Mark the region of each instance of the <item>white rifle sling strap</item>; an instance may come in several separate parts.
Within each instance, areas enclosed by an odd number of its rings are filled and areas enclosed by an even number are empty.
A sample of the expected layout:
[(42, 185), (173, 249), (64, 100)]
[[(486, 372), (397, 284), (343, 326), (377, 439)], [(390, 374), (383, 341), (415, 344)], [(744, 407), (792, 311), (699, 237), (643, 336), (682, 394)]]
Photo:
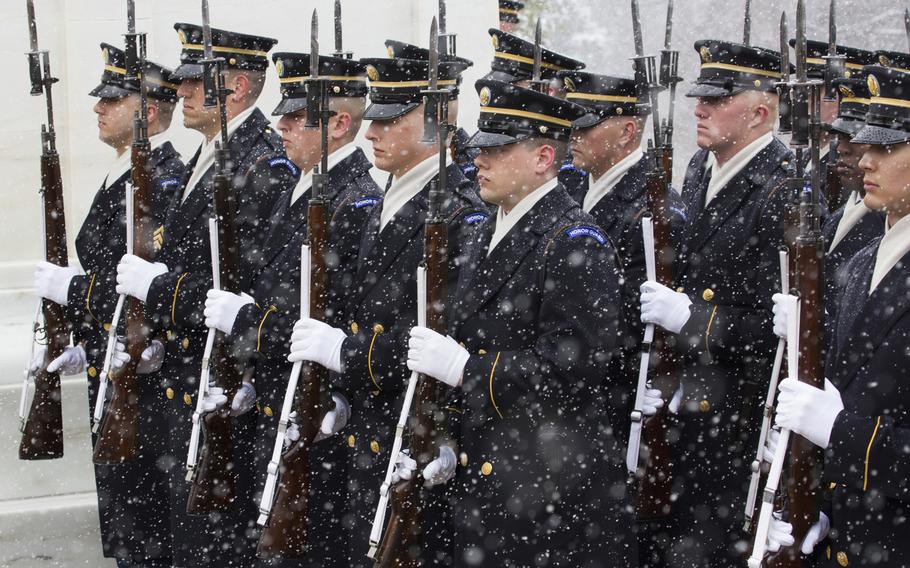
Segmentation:
[[(284, 439), (290, 423), (290, 416), (303, 363), (299, 361), (293, 364), (287, 386), (283, 402), (276, 436), (270, 461), (267, 467), (267, 476), (259, 507), (258, 525), (265, 526), (271, 511), (276, 493), (280, 469), (280, 462), (284, 447)], [(300, 319), (308, 318), (310, 314), (310, 301), (311, 269), (310, 249), (309, 245), (302, 245), (301, 250)]]
[[(408, 420), (419, 377), (418, 373), (412, 372), (409, 378), (406, 392), (396, 429), (395, 436), (389, 462), (384, 480), (380, 488), (380, 495), (370, 535), (368, 557), (374, 558), (380, 544), (385, 522), (385, 517), (390, 495), (392, 478), (397, 458), (402, 446), (404, 430)], [(420, 266), (417, 270), (417, 314), (418, 326), (425, 327), (427, 319), (427, 287), (426, 266)]]
[[(654, 336), (654, 324), (648, 323), (645, 327), (644, 336), (641, 346), (639, 371), (633, 410), (631, 414), (631, 424), (626, 459), (627, 469), (630, 474), (634, 474), (637, 470), (639, 459), (642, 428), (644, 418), (643, 409), (650, 359), (651, 344)], [(647, 281), (656, 281), (655, 243), (654, 239), (653, 218), (649, 215), (644, 215), (642, 219), (642, 229), (644, 244)]]
[[(93, 414), (92, 431), (98, 433), (102, 420), (108, 384), (112, 370), (112, 364), (117, 342), (117, 333), (126, 298), (126, 294), (120, 294), (118, 298), (109, 328), (105, 354), (101, 373), (99, 377), (99, 385)], [(134, 251), (134, 226), (133, 222), (134, 212), (135, 187), (130, 183), (125, 184), (125, 215), (126, 237), (126, 253), (132, 255)]]
[[(764, 452), (772, 422), (775, 398), (786, 344), (786, 339), (780, 338), (778, 343), (768, 389), (764, 406), (764, 413), (755, 458), (751, 465), (751, 478), (747, 497), (745, 513), (745, 530), (751, 530), (751, 525), (754, 514), (762, 467), (764, 463)], [(780, 260), (781, 293), (789, 295), (789, 255), (785, 249), (779, 252)]]
[[(210, 374), (210, 360), (216, 336), (216, 328), (208, 328), (205, 347), (203, 354), (196, 405), (192, 418), (192, 427), (186, 466), (187, 471), (186, 480), (191, 482), (194, 476), (198, 454), (204, 408), (204, 401), (208, 393)], [(209, 219), (209, 229), (212, 267), (213, 289), (220, 290), (220, 253), (218, 243), (218, 221), (214, 217)]]
[[(768, 476), (767, 483), (762, 496), (762, 504), (755, 535), (752, 554), (748, 561), (749, 568), (760, 568), (767, 548), (767, 542), (774, 505), (774, 501), (778, 488), (789, 444), (790, 429), (781, 429), (779, 439)], [(795, 309), (788, 314), (787, 347), (787, 366), (788, 376), (796, 379), (798, 375), (799, 345), (799, 319), (800, 315), (799, 300), (791, 306)]]
[(42, 307), (43, 301), (39, 299), (32, 322), (32, 335), (29, 353), (20, 394), (19, 408), (18, 412), (20, 420), (20, 431), (24, 431), (25, 421), (27, 417), (30, 404), (29, 398), (30, 384), (33, 379), (32, 363), (34, 359), (35, 355), (37, 339), (36, 335), (40, 327), (40, 323), (42, 315)]

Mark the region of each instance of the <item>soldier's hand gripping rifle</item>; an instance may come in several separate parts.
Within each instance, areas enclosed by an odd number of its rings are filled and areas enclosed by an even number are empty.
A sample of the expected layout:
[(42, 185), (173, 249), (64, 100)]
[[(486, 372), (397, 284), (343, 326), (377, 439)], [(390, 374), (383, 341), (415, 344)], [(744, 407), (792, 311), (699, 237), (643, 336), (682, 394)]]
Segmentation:
[[(217, 220), (220, 282), (222, 289), (240, 294), (239, 258), (235, 228), (236, 195), (233, 186), (233, 166), (228, 145), (226, 97), (229, 92), (224, 83), (224, 59), (213, 56), (208, 0), (202, 0), (204, 58), (201, 62), (204, 69), (203, 79), (205, 95), (204, 106), (219, 108), (220, 141), (216, 141), (213, 211)], [(203, 514), (218, 510), (227, 510), (231, 505), (235, 494), (234, 487), (231, 408), (229, 404), (202, 417), (203, 444), (199, 454), (199, 462), (193, 473), (186, 511), (192, 514)], [(214, 380), (230, 402), (241, 385), (244, 368), (234, 355), (231, 344), (223, 334), (217, 332), (212, 361)]]
[[(656, 281), (668, 284), (672, 283), (674, 254), (669, 235), (669, 219), (667, 197), (670, 182), (656, 150), (663, 145), (658, 96), (661, 89), (654, 56), (645, 56), (638, 1), (632, 0), (633, 32), (636, 55), (634, 61), (639, 103), (650, 105), (653, 128), (653, 140), (649, 141), (648, 156), (651, 166), (647, 176), (646, 195), (649, 220), (645, 222), (653, 226), (653, 237), (647, 245), (653, 248), (645, 254), (654, 257), (654, 276)], [(626, 464), (632, 474), (636, 471), (639, 460), (639, 438), (643, 437), (649, 452), (638, 487), (636, 507), (638, 518), (644, 520), (665, 517), (670, 513), (672, 480), (671, 451), (669, 446), (667, 404), (644, 423), (639, 405), (633, 410)], [(642, 349), (636, 405), (644, 392), (644, 379), (650, 375), (652, 385), (666, 396), (671, 396), (679, 387), (672, 350), (666, 341), (666, 334), (658, 327), (654, 327), (649, 334), (647, 327)], [(652, 361), (651, 353), (658, 353), (656, 362)], [(667, 13), (672, 14), (672, 4)]]
[[(259, 525), (265, 525), (258, 544), (258, 553), (260, 557), (302, 558), (306, 555), (309, 530), (307, 515), (309, 490), (311, 481), (310, 452), (319, 432), (321, 418), (332, 406), (326, 369), (313, 362), (298, 362), (293, 365), (285, 395), (265, 488), (261, 499)], [(307, 110), (306, 127), (321, 130), (321, 161), (313, 175), (312, 196), (308, 203), (307, 242), (301, 249), (301, 318), (325, 319), (327, 290), (325, 251), (327, 244), (328, 206), (326, 195), (328, 187), (328, 124), (333, 112), (330, 108), (330, 78), (319, 73), (318, 15), (314, 8), (311, 26), (310, 75), (307, 81)], [(282, 453), (291, 410), (296, 395), (300, 438)]]
[[(47, 372), (47, 366), (64, 352), (70, 341), (70, 330), (62, 306), (44, 298), (40, 304), (44, 323), (43, 330), (36, 330), (36, 336), (45, 336), (47, 348), (44, 359), (34, 375), (35, 391), (28, 413), (21, 425), (22, 437), (19, 449), (19, 458), (26, 460), (55, 459), (63, 456), (63, 433), (60, 374)], [(53, 111), (52, 86), (58, 79), (51, 76), (49, 52), (38, 50), (37, 31), (33, 0), (26, 0), (30, 42), (28, 57), (32, 96), (45, 95), (48, 122), (42, 126), (41, 180), (42, 216), (45, 261), (60, 266), (68, 266), (68, 261), (62, 180), (59, 156), (56, 147), (56, 136)]]
[[(128, 32), (125, 37), (126, 81), (134, 85), (140, 96), (140, 105), (134, 119), (134, 139), (131, 151), (131, 186), (127, 190), (126, 224), (128, 253), (149, 261), (154, 258), (150, 158), (151, 148), (148, 131), (147, 90), (145, 79), (146, 55), (146, 33), (136, 33), (134, 0), (127, 0)], [(96, 464), (113, 464), (136, 461), (139, 417), (137, 370), (143, 350), (148, 346), (149, 334), (143, 303), (132, 297), (127, 300), (126, 350), (130, 358), (128, 362), (109, 378), (116, 388), (107, 408), (94, 449), (93, 460)], [(107, 376), (103, 369), (102, 377), (105, 387), (100, 387), (95, 409), (96, 417), (104, 407)], [(113, 342), (109, 336), (105, 361), (108, 375), (116, 338)], [(120, 313), (116, 309), (109, 333), (116, 334)], [(117, 306), (122, 308), (124, 296), (120, 295)], [(99, 427), (96, 419), (94, 428)]]
[[(824, 99), (830, 101), (838, 101), (837, 89), (834, 85), (834, 81), (845, 76), (846, 72), (846, 56), (837, 54), (836, 0), (831, 0), (829, 8), (829, 30), (828, 53), (825, 59), (825, 72)], [(831, 133), (828, 153), (826, 157), (826, 172), (825, 195), (829, 211), (835, 211), (843, 205), (846, 196), (843, 195), (843, 185), (837, 170), (839, 137), (835, 133)]]
[[(371, 532), (368, 556), (374, 560), (376, 567), (416, 568), (421, 565), (424, 530), (423, 515), (425, 504), (423, 470), (434, 458), (442, 434), (434, 416), (437, 411), (437, 382), (429, 376), (411, 373), (397, 428), (386, 476), (380, 490), (380, 497)], [(440, 43), (436, 18), (431, 22), (429, 72), (429, 88), (423, 92), (427, 115), (437, 118), (435, 124), (425, 123), (424, 144), (438, 144), (439, 170), (437, 178), (430, 185), (427, 217), (425, 225), (424, 256), (417, 272), (418, 292), (418, 323), (440, 333), (446, 333), (445, 315), (448, 277), (448, 230), (443, 211), (446, 192), (447, 141), (454, 128), (449, 122), (449, 90), (438, 85), (439, 51)], [(411, 455), (417, 464), (415, 475), (409, 480), (402, 480), (392, 488), (391, 481), (395, 463), (402, 446), (406, 427)], [(391, 498), (391, 508), (387, 528), (385, 522), (386, 508)], [(407, 424), (413, 402), (416, 411)]]

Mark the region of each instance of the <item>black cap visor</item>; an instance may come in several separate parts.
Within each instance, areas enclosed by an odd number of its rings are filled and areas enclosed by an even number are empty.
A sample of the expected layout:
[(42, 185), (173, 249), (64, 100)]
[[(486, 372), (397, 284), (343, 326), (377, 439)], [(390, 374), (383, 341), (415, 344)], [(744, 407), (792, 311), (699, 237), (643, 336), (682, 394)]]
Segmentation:
[(498, 147), (513, 144), (522, 140), (522, 138), (500, 133), (480, 130), (471, 136), (465, 144), (465, 148), (477, 148), (475, 149)]
[(307, 97), (298, 97), (296, 98), (283, 98), (276, 107), (272, 113), (272, 116), (281, 116), (297, 112), (307, 108)]
[(837, 118), (829, 125), (829, 130), (836, 133), (844, 134), (850, 136), (854, 135), (865, 126), (865, 122), (861, 120), (842, 118)]
[(117, 99), (126, 97), (134, 93), (133, 92), (124, 88), (112, 85), (101, 83), (92, 90), (89, 94), (91, 96), (106, 99)]
[(416, 102), (408, 103), (372, 103), (366, 108), (363, 118), (367, 120), (377, 120), (381, 121), (388, 120), (392, 120), (401, 117), (418, 107), (422, 103)]
[(899, 129), (895, 129), (878, 126), (866, 125), (850, 140), (854, 144), (887, 145), (903, 143), (910, 141), (910, 131)]
[(608, 116), (603, 116), (596, 112), (589, 112), (589, 113), (574, 121), (572, 124), (573, 129), (586, 129), (597, 125), (607, 120)]
[(503, 82), (508, 83), (513, 83), (517, 81), (523, 80), (527, 80), (529, 78), (521, 77), (501, 71), (492, 70), (481, 78), (481, 80), (494, 80)]
[(185, 80), (202, 79), (204, 72), (204, 65), (193, 63), (183, 63), (172, 73), (171, 78), (180, 81)]
[(733, 86), (730, 88), (724, 87), (709, 83), (697, 83), (686, 93), (686, 97), (713, 98), (729, 97), (747, 90), (745, 88)]

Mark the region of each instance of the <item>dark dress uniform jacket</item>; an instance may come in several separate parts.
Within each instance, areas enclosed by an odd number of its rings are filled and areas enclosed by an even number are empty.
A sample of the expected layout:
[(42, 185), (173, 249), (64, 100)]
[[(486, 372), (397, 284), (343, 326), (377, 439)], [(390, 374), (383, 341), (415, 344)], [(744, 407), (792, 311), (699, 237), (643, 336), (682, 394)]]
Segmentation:
[(670, 225), (677, 256), (673, 287), (685, 292), (691, 300), (691, 316), (676, 339), (676, 348), (681, 357), (680, 376), (685, 392), (678, 416), (680, 441), (674, 445), (674, 490), (680, 497), (673, 507), (679, 538), (692, 537), (693, 547), (681, 561), (688, 566), (727, 565), (741, 559), (731, 548), (739, 539), (745, 498), (760, 418), (759, 403), (767, 388), (776, 338), (771, 332), (773, 291), (780, 290), (779, 250), (783, 242), (783, 227), (786, 197), (782, 184), (791, 166), (792, 154), (777, 138), (763, 149), (704, 206), (710, 171), (706, 167), (708, 152), (702, 149), (690, 160), (680, 199), (686, 222)]
[[(169, 434), (166, 462), (169, 467), (171, 528), (174, 536), (174, 564), (185, 567), (207, 565), (252, 555), (255, 545), (246, 527), (255, 523), (256, 507), (253, 497), (253, 452), (251, 447), (256, 415), (249, 413), (234, 420), (234, 456), (251, 456), (247, 461), (235, 460), (236, 496), (232, 510), (218, 519), (187, 515), (186, 507), (189, 485), (185, 480), (185, 463), (207, 329), (203, 314), (205, 295), (212, 286), (208, 220), (211, 215), (215, 166), (211, 166), (181, 204), (181, 195), (198, 157), (198, 153), (189, 163), (180, 189), (169, 207), (163, 231), (163, 247), (157, 260), (167, 265), (170, 271), (155, 278), (149, 290), (146, 304), (147, 314), (158, 327), (168, 331), (165, 362), (157, 375), (158, 400), (168, 421)], [(267, 120), (257, 108), (230, 137), (228, 146), (233, 160), (233, 186), (237, 200), (236, 227), (240, 257), (241, 282), (248, 282), (253, 268), (257, 263), (267, 232), (270, 214), (279, 195), (295, 185), (300, 171), (284, 155), (280, 138), (269, 126)]]
[[(89, 411), (91, 417), (96, 402), (97, 386), (106, 351), (108, 331), (118, 298), (116, 290), (116, 266), (126, 250), (125, 189), (132, 176), (130, 170), (115, 180), (106, 180), (97, 193), (75, 240), (77, 256), (86, 274), (74, 277), (70, 284), (66, 309), (68, 320), (73, 324), (74, 344), (82, 342), (87, 354)], [(95, 466), (103, 555), (138, 562), (154, 559), (170, 559), (170, 541), (166, 512), (155, 506), (155, 496), (164, 493), (164, 481), (153, 461), (160, 451), (154, 436), (160, 429), (153, 413), (141, 413), (139, 459), (138, 463), (113, 466)], [(180, 182), (183, 166), (179, 155), (169, 141), (151, 151), (149, 162), (152, 169), (151, 193), (153, 226), (158, 226), (162, 221), (167, 204)], [(125, 310), (121, 318), (121, 325), (125, 324)]]
[(609, 389), (605, 370), (615, 347), (620, 320), (620, 270), (611, 241), (559, 185), (540, 199), (487, 256), (496, 219), (483, 223), (471, 241), (468, 261), (460, 277), (450, 322), (451, 335), (472, 353), (463, 373), (460, 468), (455, 479), (457, 495), (454, 511), (456, 566), (537, 566), (608, 567), (637, 565), (637, 553), (625, 496), (625, 474), (621, 452), (612, 433), (604, 398)]
[(831, 303), (850, 278), (850, 274), (841, 269), (855, 254), (883, 235), (885, 222), (884, 216), (879, 212), (867, 212), (847, 233), (833, 250), (828, 251), (844, 213), (844, 205), (825, 220), (822, 230), (826, 249), (825, 264), (825, 301), (829, 308), (829, 313), (834, 311)]
[[(256, 440), (256, 491), (260, 493), (264, 485), (292, 364), (287, 361), (293, 327), (300, 316), (300, 248), (307, 235), (307, 213), (311, 190), (290, 204), (292, 189), (281, 197), (274, 213), (261, 264), (254, 271), (249, 293), (257, 301), (242, 308), (231, 332), (253, 352), (254, 383), (259, 399), (259, 410)], [(361, 149), (354, 153), (330, 169), (327, 191), (328, 244), (325, 256), (328, 273), (326, 322), (336, 327), (345, 324), (341, 307), (346, 291), (351, 289), (362, 232), (371, 211), (380, 205), (381, 192), (369, 172), (372, 166)], [(308, 504), (308, 539), (310, 551), (304, 561), (293, 561), (289, 566), (347, 567), (346, 549), (349, 541), (342, 520), (346, 503), (346, 472), (347, 448), (342, 436), (334, 436), (316, 444), (309, 453), (312, 474)]]
[(868, 293), (880, 239), (876, 239), (847, 262), (845, 269), (851, 276), (838, 296), (838, 309), (833, 326), (835, 332), (825, 365), (825, 376), (841, 393), (844, 409), (836, 418), (825, 458), (823, 485), (833, 489), (829, 514), (831, 519), (830, 548), (819, 546), (820, 565), (828, 566), (910, 566), (910, 542), (907, 538), (909, 528), (906, 511), (910, 505), (910, 384), (910, 351), (907, 347), (910, 334), (910, 254), (906, 254), (883, 279), (872, 294)]
[[(352, 398), (352, 418), (344, 433), (348, 453), (351, 539), (350, 548), (350, 566), (371, 566), (365, 555), (380, 485), (384, 478), (409, 372), (406, 366), (407, 346), (410, 330), (417, 323), (416, 270), (423, 257), (425, 224), (429, 184), (403, 206), (380, 233), (380, 207), (373, 208), (368, 219), (361, 243), (353, 289), (347, 298), (344, 316), (348, 321), (342, 352), (343, 373), (333, 376), (333, 388), (350, 393)], [(477, 224), (488, 217), (487, 209), (456, 164), (450, 164), (446, 170), (449, 195), (441, 210), (447, 220), (449, 241), (449, 295), (453, 293), (464, 258), (464, 246)]]

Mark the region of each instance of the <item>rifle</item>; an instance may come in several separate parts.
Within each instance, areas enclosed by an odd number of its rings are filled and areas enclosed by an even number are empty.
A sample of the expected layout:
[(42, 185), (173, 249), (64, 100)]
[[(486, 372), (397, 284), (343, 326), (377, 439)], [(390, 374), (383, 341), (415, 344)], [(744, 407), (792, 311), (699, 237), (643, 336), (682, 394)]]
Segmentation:
[[(380, 497), (371, 533), (368, 557), (374, 560), (376, 567), (416, 568), (421, 565), (421, 554), (423, 547), (423, 514), (425, 502), (421, 472), (435, 457), (439, 427), (435, 418), (437, 407), (437, 384), (431, 377), (411, 373), (396, 432), (386, 477), (380, 489)], [(423, 92), (427, 115), (436, 117), (437, 123), (432, 125), (425, 121), (424, 144), (438, 144), (439, 174), (430, 184), (427, 218), (425, 224), (424, 255), (418, 271), (418, 324), (442, 333), (446, 330), (445, 314), (448, 274), (448, 230), (442, 206), (446, 195), (446, 168), (447, 140), (454, 127), (449, 124), (448, 90), (438, 85), (439, 41), (437, 21), (435, 17), (431, 24), (428, 90)], [(391, 487), (390, 483), (396, 459), (400, 450), (412, 402), (417, 407), (409, 425), (409, 447), (413, 458), (417, 463), (416, 475)], [(391, 497), (391, 511), (387, 529), (382, 536), (387, 504)]]
[[(45, 336), (48, 348), (41, 366), (34, 374), (35, 390), (28, 414), (21, 425), (22, 437), (19, 449), (19, 458), (25, 460), (54, 459), (63, 456), (63, 431), (60, 374), (46, 371), (48, 365), (63, 353), (70, 341), (70, 329), (62, 306), (44, 298), (40, 304), (44, 324), (43, 329), (37, 331), (36, 337)], [(56, 149), (56, 137), (53, 112), (52, 86), (59, 80), (51, 76), (49, 51), (38, 51), (37, 30), (33, 0), (26, 0), (31, 50), (27, 53), (32, 96), (45, 95), (48, 122), (42, 126), (41, 182), (42, 212), (45, 260), (59, 266), (68, 266), (68, 261), (62, 179), (59, 156)]]
[[(136, 34), (134, 0), (127, 0), (128, 32), (125, 37), (126, 81), (137, 87), (140, 94), (140, 107), (134, 118), (134, 139), (131, 150), (131, 165), (132, 187), (127, 189), (127, 212), (126, 216), (128, 253), (149, 261), (154, 257), (151, 191), (150, 143), (148, 134), (147, 91), (144, 78), (146, 62), (146, 33)], [(130, 298), (127, 310), (126, 350), (131, 358), (118, 372), (110, 377), (115, 389), (94, 448), (93, 463), (105, 465), (136, 461), (137, 456), (138, 424), (139, 418), (137, 368), (143, 351), (148, 344), (149, 329), (146, 323), (144, 306), (137, 298)], [(110, 332), (114, 334), (118, 325), (120, 313), (116, 309)], [(105, 401), (100, 387), (96, 404), (96, 414)], [(122, 301), (118, 298), (118, 307), (122, 307)], [(111, 350), (110, 337), (107, 350)], [(107, 354), (106, 365), (110, 364)]]
[[(636, 472), (639, 460), (639, 437), (644, 437), (649, 453), (639, 484), (636, 502), (636, 511), (639, 519), (646, 520), (665, 517), (670, 513), (671, 505), (672, 475), (671, 450), (669, 444), (669, 418), (665, 406), (643, 423), (639, 404), (644, 392), (643, 379), (650, 374), (652, 384), (664, 394), (676, 392), (678, 385), (674, 355), (664, 332), (655, 326), (649, 335), (647, 327), (642, 345), (638, 387), (636, 394), (636, 408), (633, 412), (627, 456), (627, 465), (631, 474)], [(660, 79), (657, 74), (655, 56), (644, 56), (642, 32), (638, 1), (632, 0), (635, 75), (639, 100), (647, 100), (652, 114), (653, 138), (649, 141), (647, 156), (651, 164), (646, 183), (647, 214), (653, 229), (653, 239), (645, 245), (654, 247), (645, 254), (652, 256), (655, 263), (653, 274), (657, 282), (672, 283), (674, 255), (669, 236), (669, 217), (666, 200), (672, 169), (672, 159), (660, 157), (672, 155), (670, 141), (664, 137), (672, 134), (672, 114), (663, 130), (659, 114)], [(674, 60), (678, 62), (678, 54), (673, 56), (667, 40), (664, 51), (668, 53), (666, 83), (674, 93), (677, 80)], [(668, 6), (668, 37), (670, 32), (672, 8), (672, 2)], [(657, 352), (657, 359), (652, 368), (651, 355)]]
[(353, 52), (343, 50), (342, 17), (341, 0), (335, 0), (334, 7), (334, 32), (335, 50), (333, 54), (334, 57), (349, 59), (353, 59)]
[[(830, 0), (829, 11), (829, 25), (828, 54), (824, 58), (825, 64), (824, 88), (825, 92), (824, 99), (830, 101), (837, 101), (837, 89), (834, 85), (834, 81), (845, 76), (846, 66), (846, 57), (837, 53), (836, 0)], [(838, 158), (838, 139), (837, 135), (831, 135), (829, 143), (829, 150), (826, 160), (826, 200), (830, 211), (834, 211), (841, 207), (846, 199), (843, 193), (843, 188), (836, 166)]]
[(751, 29), (752, 19), (751, 0), (746, 0), (745, 4), (744, 15), (743, 45), (751, 45)]
[[(259, 525), (265, 525), (259, 541), (257, 554), (262, 557), (304, 558), (306, 552), (309, 529), (307, 517), (310, 482), (310, 452), (320, 428), (320, 420), (331, 405), (327, 371), (324, 367), (312, 362), (298, 362), (293, 365), (286, 392), (266, 484), (260, 505)], [(319, 74), (318, 13), (314, 8), (311, 27), (310, 71), (307, 87), (307, 110), (306, 127), (321, 129), (321, 161), (313, 176), (312, 196), (308, 203), (307, 240), (301, 250), (301, 318), (325, 319), (327, 287), (325, 252), (327, 242), (328, 208), (326, 193), (328, 182), (328, 123), (333, 113), (329, 107), (330, 79)], [(289, 421), (290, 409), (297, 391), (297, 413), (300, 426), (300, 438), (282, 455), (285, 434)]]
[(535, 27), (535, 34), (533, 58), (533, 67), (532, 78), (529, 82), (529, 87), (534, 90), (543, 94), (548, 94), (549, 90), (549, 82), (541, 79), (542, 59), (542, 49), (541, 44), (542, 28), (541, 19), (538, 17)]
[[(204, 68), (203, 80), (205, 93), (204, 106), (209, 107), (218, 106), (220, 126), (220, 141), (216, 141), (213, 211), (217, 224), (219, 257), (218, 262), (221, 288), (237, 294), (240, 290), (239, 260), (234, 222), (236, 199), (232, 186), (232, 174), (233, 166), (228, 145), (226, 97), (229, 92), (224, 83), (224, 59), (213, 56), (208, 0), (202, 0), (204, 58), (201, 62)], [(234, 497), (234, 475), (232, 471), (232, 428), (231, 409), (229, 404), (222, 408), (205, 414), (202, 418), (203, 441), (198, 467), (192, 470), (192, 485), (188, 496), (187, 511), (191, 514), (202, 514), (229, 508)], [(230, 401), (242, 383), (243, 366), (232, 353), (231, 346), (223, 334), (216, 334), (213, 365), (215, 380)]]

